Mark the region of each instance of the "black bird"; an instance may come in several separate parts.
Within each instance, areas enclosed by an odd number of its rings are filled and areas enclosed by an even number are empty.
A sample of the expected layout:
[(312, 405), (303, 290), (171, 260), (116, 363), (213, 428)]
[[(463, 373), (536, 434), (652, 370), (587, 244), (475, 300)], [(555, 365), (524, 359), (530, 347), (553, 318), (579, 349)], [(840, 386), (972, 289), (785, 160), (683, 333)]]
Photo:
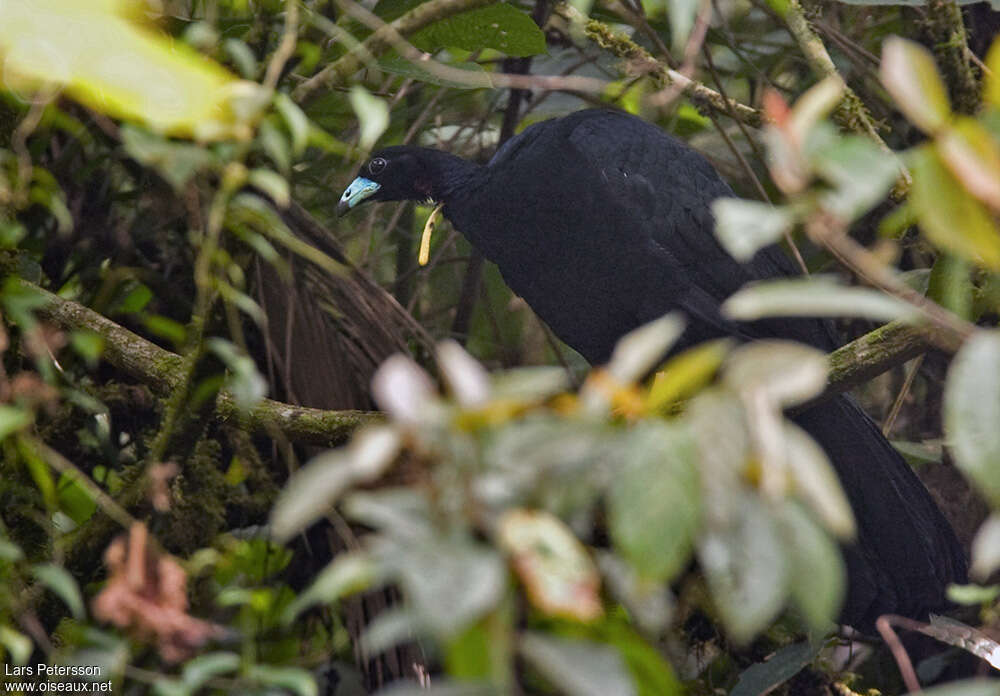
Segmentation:
[[(390, 147), (375, 153), (344, 193), (337, 208), (341, 214), (363, 201), (432, 200), (444, 204), (444, 215), (487, 258), (496, 263), (507, 283), (561, 339), (596, 365), (606, 361), (621, 335), (674, 309), (687, 314), (688, 325), (680, 347), (723, 336), (794, 339), (828, 352), (839, 345), (829, 322), (816, 319), (782, 319), (739, 324), (721, 315), (720, 304), (748, 282), (796, 274), (787, 257), (776, 247), (763, 248), (748, 264), (737, 263), (715, 241), (711, 201), (734, 193), (700, 154), (639, 118), (608, 110), (586, 110), (531, 126), (504, 144), (485, 167), (438, 150), (406, 146)], [(838, 397), (798, 415), (794, 420), (817, 440), (830, 457), (854, 511), (858, 528), (857, 541), (845, 549), (849, 585), (840, 621), (871, 633), (876, 617), (887, 612), (919, 618), (945, 605), (946, 584), (965, 581), (966, 560), (955, 534), (921, 482), (872, 421), (849, 397)]]

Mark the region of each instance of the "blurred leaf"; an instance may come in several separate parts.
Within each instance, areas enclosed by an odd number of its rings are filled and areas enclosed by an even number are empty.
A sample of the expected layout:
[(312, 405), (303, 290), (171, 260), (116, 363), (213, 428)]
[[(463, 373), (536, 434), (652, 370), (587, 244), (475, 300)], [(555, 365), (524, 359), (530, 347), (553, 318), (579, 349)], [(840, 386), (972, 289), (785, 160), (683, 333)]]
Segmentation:
[(599, 575), (585, 548), (562, 521), (547, 512), (511, 509), (500, 519), (497, 530), (499, 546), (510, 555), (512, 564), (522, 582), (533, 605), (547, 614), (567, 617), (582, 621), (595, 619), (603, 613), (599, 595)]
[(656, 581), (669, 581), (687, 564), (700, 521), (700, 492), (698, 475), (693, 463), (694, 446), (684, 429), (657, 423), (637, 427), (627, 434), (622, 444), (624, 465), (613, 480), (608, 497), (608, 527), (615, 545), (645, 579)]
[(412, 610), (401, 608), (390, 608), (382, 611), (366, 626), (359, 642), (361, 650), (366, 654), (379, 654), (394, 646), (406, 641), (410, 641), (423, 630)]
[(817, 276), (811, 278), (767, 281), (747, 286), (728, 298), (723, 304), (722, 311), (728, 317), (745, 321), (749, 321), (772, 316), (800, 316), (857, 317), (886, 322), (897, 319), (914, 319), (917, 315), (916, 310), (907, 303), (879, 291), (861, 287), (844, 287), (833, 280)]
[(734, 508), (724, 512), (725, 519), (716, 521), (701, 538), (698, 544), (698, 557), (706, 578), (713, 602), (728, 633), (737, 643), (746, 644), (769, 624), (782, 608), (788, 591), (789, 572), (788, 561), (773, 520), (765, 507), (752, 497), (745, 495), (739, 498)]
[(281, 208), (287, 207), (290, 201), (289, 183), (287, 179), (271, 169), (255, 168), (249, 172), (248, 182), (265, 193)]
[(749, 261), (761, 248), (779, 242), (784, 234), (791, 229), (795, 222), (794, 214), (789, 208), (772, 206), (766, 203), (726, 197), (715, 199), (711, 206), (716, 222), (716, 236), (727, 252), (739, 261)]
[(893, 154), (884, 151), (865, 136), (847, 136), (835, 139), (829, 146), (821, 148), (811, 156), (811, 164), (834, 188), (822, 195), (825, 208), (845, 220), (854, 220), (883, 200), (901, 173), (901, 164)]
[(598, 552), (597, 561), (612, 597), (623, 604), (640, 629), (646, 634), (659, 635), (669, 623), (673, 608), (673, 599), (669, 590), (663, 583), (650, 581), (640, 578), (632, 565), (611, 552)]
[(965, 585), (960, 585), (952, 584), (947, 587), (946, 597), (949, 601), (967, 606), (992, 604), (1000, 595), (1000, 586), (996, 585), (986, 586), (982, 586), (969, 584)]
[[(1000, 108), (1000, 40), (995, 39), (987, 54), (985, 62), (989, 70), (984, 77), (985, 84), (984, 97), (986, 102), (995, 108)], [(994, 12), (998, 10), (994, 2), (990, 2), (993, 6)]]
[(253, 80), (256, 78), (258, 67), (255, 55), (245, 42), (237, 39), (230, 38), (223, 41), (223, 48), (240, 73), (242, 77), (248, 80)]
[(412, 606), (421, 624), (427, 626), (439, 636), (448, 637), (454, 636), (497, 606), (507, 588), (507, 572), (499, 553), (488, 547), (456, 539), (430, 541), (400, 548), (394, 560), (405, 595)]
[(7, 87), (35, 89), (44, 84), (58, 83), (84, 104), (115, 117), (142, 120), (155, 131), (206, 139), (249, 136), (249, 127), (240, 116), (249, 115), (248, 102), (264, 103), (258, 85), (240, 80), (187, 45), (168, 38), (134, 21), (138, 3), (123, 0), (81, 4), (75, 0), (34, 0), (30, 3), (6, 2), (0, 5), (0, 50), (4, 55), (3, 80)]
[(32, 572), (36, 579), (60, 598), (67, 605), (75, 619), (83, 620), (86, 616), (82, 595), (75, 579), (65, 568), (52, 564), (41, 564), (33, 567)]
[(995, 680), (985, 679), (968, 679), (970, 680), (955, 681), (939, 686), (921, 691), (921, 696), (1000, 696), (1000, 685)]
[(738, 682), (728, 696), (760, 696), (770, 692), (793, 677), (816, 658), (823, 646), (822, 642), (813, 643), (806, 641), (785, 646), (772, 655), (764, 662), (755, 663), (741, 673)]
[(141, 164), (155, 169), (178, 192), (190, 179), (202, 169), (207, 169), (218, 162), (211, 151), (199, 146), (171, 141), (139, 128), (125, 125), (120, 131), (123, 147), (130, 156)]
[(313, 580), (312, 584), (305, 590), (286, 608), (283, 619), (286, 624), (292, 623), (302, 611), (318, 603), (331, 603), (345, 596), (367, 589), (377, 579), (376, 567), (370, 556), (362, 552), (342, 552), (333, 559)]
[(23, 634), (8, 626), (4, 625), (0, 627), (0, 643), (6, 650), (9, 655), (12, 662), (17, 665), (26, 665), (31, 656), (33, 649), (32, 640)]
[(996, 211), (1000, 211), (1000, 143), (977, 121), (963, 115), (949, 128), (939, 135), (936, 141), (938, 153), (948, 168), (967, 190)]
[(851, 539), (856, 532), (854, 515), (839, 479), (831, 463), (822, 449), (808, 433), (789, 421), (785, 421), (783, 426), (788, 468), (792, 481), (792, 491), (813, 513), (831, 533), (845, 539)]
[(158, 315), (150, 315), (144, 318), (144, 326), (153, 334), (161, 338), (169, 340), (176, 346), (180, 346), (184, 344), (186, 340), (186, 329), (184, 325), (172, 319)]
[(941, 254), (935, 261), (928, 280), (926, 294), (933, 300), (958, 316), (967, 319), (972, 319), (973, 296), (976, 289), (973, 284), (971, 275), (972, 271), (971, 266), (967, 260), (952, 254)]
[(344, 502), (343, 506), (345, 514), (352, 519), (373, 528), (383, 531), (397, 542), (407, 544), (425, 540), (432, 536), (431, 511), (427, 496), (421, 491), (403, 488), (382, 488), (378, 491), (352, 493)]
[(308, 143), (311, 126), (308, 118), (299, 106), (283, 93), (277, 93), (275, 97), (275, 106), (285, 123), (291, 136), (293, 152), (297, 155), (302, 153)]
[(983, 522), (972, 541), (971, 556), (972, 564), (970, 570), (970, 576), (981, 580), (985, 580), (1000, 567), (1000, 514), (994, 512)]
[(909, 120), (927, 133), (933, 133), (944, 126), (951, 113), (951, 109), (946, 89), (937, 70), (932, 54), (920, 44), (894, 35), (884, 40), (880, 73), (881, 80), (899, 108)]
[(443, 48), (458, 48), (470, 51), (477, 51), (487, 48), (493, 48), (515, 58), (546, 53), (545, 36), (528, 14), (504, 2), (468, 11), (437, 21), (411, 36), (411, 43), (427, 53), (434, 53)]
[(590, 641), (555, 638), (538, 633), (527, 633), (521, 639), (520, 651), (524, 659), (538, 670), (555, 686), (562, 692), (576, 696), (605, 696), (612, 694), (619, 696), (634, 696), (636, 692), (633, 682), (619, 653), (606, 645)]
[(219, 675), (235, 671), (240, 666), (240, 656), (230, 652), (214, 652), (201, 655), (192, 659), (185, 663), (182, 672), (183, 683), (194, 692), (209, 680)]
[(845, 89), (843, 81), (837, 74), (825, 78), (811, 87), (796, 100), (789, 116), (787, 128), (792, 138), (799, 143), (805, 143), (811, 133), (842, 101)]
[(685, 323), (679, 314), (671, 313), (631, 331), (621, 338), (616, 344), (607, 367), (608, 372), (622, 384), (630, 384), (640, 379), (658, 363), (683, 332)]
[(967, 192), (943, 164), (936, 150), (930, 147), (920, 147), (911, 153), (911, 169), (914, 176), (910, 199), (922, 230), (932, 242), (941, 247), (994, 270), (1000, 269), (1000, 236), (988, 212), (981, 203)]
[(247, 677), (264, 684), (288, 689), (299, 696), (318, 696), (318, 689), (314, 677), (309, 671), (295, 667), (275, 666), (255, 664), (250, 666), (247, 672)]
[(359, 144), (363, 150), (370, 150), (389, 125), (389, 107), (384, 100), (371, 94), (363, 86), (355, 84), (350, 90), (349, 97), (351, 105), (357, 115), (360, 129)]
[(57, 492), (60, 510), (67, 514), (78, 526), (90, 518), (96, 510), (96, 504), (88, 490), (76, 480), (77, 473), (71, 474), (61, 474), (57, 486)]
[(790, 562), (789, 584), (791, 597), (803, 615), (809, 628), (820, 635), (827, 633), (835, 624), (844, 596), (846, 585), (846, 571), (839, 547), (830, 536), (817, 525), (801, 506), (787, 502), (780, 509), (781, 526)]
[(416, 425), (424, 423), (435, 414), (436, 393), (432, 381), (425, 371), (411, 359), (399, 353), (390, 357), (381, 364), (372, 379), (372, 391), (377, 404), (393, 418), (405, 424)]
[(31, 412), (22, 408), (5, 404), (0, 404), (0, 441), (31, 424), (34, 420)]
[(88, 330), (77, 330), (72, 332), (70, 338), (72, 347), (87, 363), (92, 368), (97, 364), (103, 352), (104, 346), (104, 338), (98, 333)]
[(675, 355), (657, 373), (646, 397), (647, 407), (651, 412), (661, 411), (675, 403), (689, 397), (712, 380), (732, 346), (732, 341), (725, 339), (706, 342)]
[(372, 427), (359, 431), (352, 440), (349, 447), (326, 452), (317, 456), (292, 476), (278, 497), (271, 514), (272, 534), (280, 541), (285, 541), (311, 524), (323, 515), (348, 488), (360, 482), (370, 482), (382, 474), (395, 459), (401, 446), (399, 433), (391, 427)]
[(980, 331), (967, 341), (955, 356), (949, 369), (944, 395), (943, 416), (947, 440), (956, 464), (995, 508), (1000, 506), (1000, 432), (997, 426), (1000, 421), (1000, 331)]
[(10, 563), (15, 562), (24, 558), (24, 554), (21, 548), (10, 540), (4, 538), (0, 538), (0, 560)]
[(458, 404), (466, 409), (482, 407), (487, 401), (491, 392), (489, 375), (484, 367), (477, 361), (455, 340), (447, 340), (437, 344), (436, 358), (444, 380)]
[(728, 357), (723, 374), (724, 382), (737, 392), (742, 394), (754, 390), (762, 390), (770, 403), (781, 405), (800, 403), (822, 392), (827, 382), (828, 363), (826, 354), (814, 348), (797, 342), (780, 340), (763, 340), (738, 346)]
[[(697, 0), (665, 0), (668, 9), (669, 23), (671, 31), (672, 47), (682, 55), (689, 39), (701, 3)], [(646, 0), (642, 3), (644, 7), (657, 1)]]
[(250, 410), (266, 396), (268, 386), (266, 381), (258, 371), (253, 358), (245, 354), (234, 344), (229, 341), (216, 337), (211, 337), (206, 342), (207, 347), (217, 356), (221, 359), (228, 369), (225, 383), (225, 387), (232, 395), (238, 408), (244, 411)]

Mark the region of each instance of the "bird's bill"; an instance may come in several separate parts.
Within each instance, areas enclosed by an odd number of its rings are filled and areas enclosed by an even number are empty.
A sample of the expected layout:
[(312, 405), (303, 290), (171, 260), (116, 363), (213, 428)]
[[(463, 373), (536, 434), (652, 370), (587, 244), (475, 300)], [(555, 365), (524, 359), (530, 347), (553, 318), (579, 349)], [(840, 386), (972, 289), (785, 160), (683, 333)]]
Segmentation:
[(340, 199), (337, 206), (337, 215), (342, 216), (351, 209), (368, 198), (380, 189), (380, 184), (363, 177), (357, 177), (346, 189)]

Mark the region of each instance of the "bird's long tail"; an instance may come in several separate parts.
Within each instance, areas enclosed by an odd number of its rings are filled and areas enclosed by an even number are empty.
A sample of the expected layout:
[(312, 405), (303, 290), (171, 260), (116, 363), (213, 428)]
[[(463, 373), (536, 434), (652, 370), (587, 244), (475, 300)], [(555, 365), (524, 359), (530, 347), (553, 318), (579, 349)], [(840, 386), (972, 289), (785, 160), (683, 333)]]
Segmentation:
[(856, 543), (844, 548), (851, 586), (840, 621), (870, 633), (879, 614), (894, 613), (924, 619), (929, 611), (946, 607), (945, 590), (948, 584), (966, 582), (967, 565), (963, 550), (951, 526), (911, 467), (884, 437), (877, 426), (850, 397), (841, 396), (812, 408), (794, 418), (825, 450), (837, 471), (856, 518), (858, 531)]

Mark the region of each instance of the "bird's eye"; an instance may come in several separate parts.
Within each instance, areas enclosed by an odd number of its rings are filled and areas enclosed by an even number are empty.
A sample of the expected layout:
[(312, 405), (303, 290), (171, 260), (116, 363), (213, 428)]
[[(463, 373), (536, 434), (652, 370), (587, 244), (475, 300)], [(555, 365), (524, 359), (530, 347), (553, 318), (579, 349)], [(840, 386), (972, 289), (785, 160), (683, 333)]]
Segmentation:
[(379, 157), (374, 159), (369, 163), (368, 167), (369, 171), (372, 175), (376, 175), (383, 171), (387, 165), (387, 161), (383, 158)]

